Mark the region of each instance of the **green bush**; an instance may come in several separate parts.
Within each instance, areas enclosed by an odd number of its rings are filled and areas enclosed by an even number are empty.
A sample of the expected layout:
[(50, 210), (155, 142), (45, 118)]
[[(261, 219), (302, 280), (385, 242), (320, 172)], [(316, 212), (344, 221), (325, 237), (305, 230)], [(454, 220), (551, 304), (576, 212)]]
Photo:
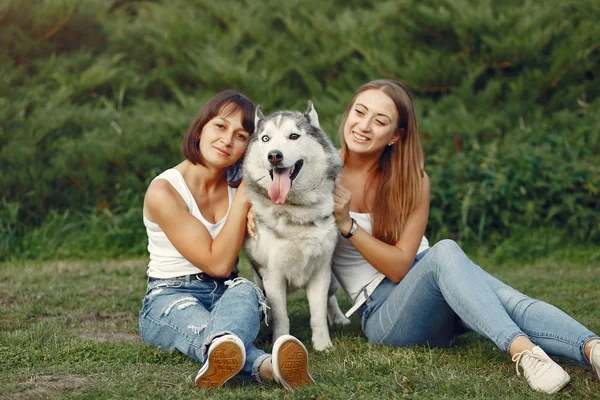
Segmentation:
[(505, 1), (333, 1), (316, 3), (310, 0), (222, 1), (192, 0), (154, 1), (6, 0), (0, 4), (0, 202), (0, 260), (11, 257), (40, 258), (143, 254), (145, 242), (140, 212), (144, 190), (154, 175), (178, 162), (181, 138), (200, 106), (217, 91), (230, 87), (248, 94), (268, 112), (280, 109), (304, 109), (307, 99), (313, 99), (325, 130), (335, 138), (340, 116), (356, 87), (371, 79), (386, 77), (404, 80), (414, 95), (426, 157), (426, 169), (432, 181), (431, 217), (427, 233), (433, 240), (448, 236), (470, 244), (500, 244), (515, 233), (549, 227), (586, 243), (597, 243), (600, 237), (599, 172), (595, 159), (600, 152), (600, 48), (598, 44), (600, 4), (594, 0)]

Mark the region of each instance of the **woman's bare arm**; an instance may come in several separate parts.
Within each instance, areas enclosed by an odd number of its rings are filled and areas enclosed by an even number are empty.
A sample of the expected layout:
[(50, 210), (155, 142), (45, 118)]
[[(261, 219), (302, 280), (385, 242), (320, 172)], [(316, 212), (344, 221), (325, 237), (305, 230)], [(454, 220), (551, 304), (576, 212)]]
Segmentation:
[(185, 203), (173, 186), (165, 180), (156, 180), (150, 186), (145, 197), (144, 206), (147, 217), (159, 225), (175, 248), (191, 263), (204, 272), (214, 277), (228, 277), (231, 273), (233, 265), (244, 241), (246, 225), (246, 217), (250, 205), (246, 195), (245, 186), (242, 182), (235, 195), (226, 222), (217, 237), (213, 240), (205, 226), (198, 219), (191, 215)]
[[(395, 283), (399, 282), (411, 268), (426, 228), (429, 213), (430, 189), (429, 177), (425, 174), (423, 179), (421, 201), (407, 221), (399, 241), (394, 245), (390, 245), (374, 237), (359, 226), (356, 232), (349, 240), (366, 260), (378, 270)], [(349, 210), (351, 195), (349, 191), (338, 184), (334, 192), (336, 207), (334, 214), (340, 231), (346, 233), (350, 230), (351, 222)]]

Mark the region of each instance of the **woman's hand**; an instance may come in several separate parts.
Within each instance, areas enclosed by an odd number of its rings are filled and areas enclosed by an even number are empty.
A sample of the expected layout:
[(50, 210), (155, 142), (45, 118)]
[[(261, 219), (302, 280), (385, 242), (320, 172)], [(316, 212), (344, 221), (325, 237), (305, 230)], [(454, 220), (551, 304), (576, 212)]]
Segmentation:
[(253, 239), (255, 239), (256, 226), (255, 223), (255, 215), (251, 206), (247, 214), (247, 232), (249, 237)]
[(343, 187), (340, 183), (336, 183), (334, 190), (334, 199), (335, 203), (334, 214), (333, 213), (338, 228), (342, 234), (347, 234), (350, 230), (352, 226), (352, 220), (349, 213), (352, 194), (350, 191)]

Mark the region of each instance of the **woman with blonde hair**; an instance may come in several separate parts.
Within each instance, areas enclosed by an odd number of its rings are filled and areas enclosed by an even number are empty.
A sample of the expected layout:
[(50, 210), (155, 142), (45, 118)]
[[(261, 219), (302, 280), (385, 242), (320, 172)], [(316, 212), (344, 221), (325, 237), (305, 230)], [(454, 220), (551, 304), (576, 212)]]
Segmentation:
[(524, 295), (491, 276), (470, 260), (456, 243), (450, 240), (442, 240), (430, 248), (424, 234), (428, 218), (430, 197), (430, 181), (424, 170), (424, 161), (412, 99), (406, 87), (401, 82), (384, 79), (370, 82), (360, 87), (345, 111), (340, 129), (341, 152), (344, 162), (343, 172), (335, 190), (335, 215), (340, 237), (333, 259), (334, 273), (354, 305), (347, 315), (359, 310), (362, 330), (371, 343), (397, 346), (426, 345), (436, 347), (450, 347), (459, 334), (471, 329), (490, 339), (516, 362), (517, 374), (521, 366), (529, 384), (534, 390), (550, 393), (557, 392), (569, 382), (570, 376), (545, 353), (566, 357), (592, 367), (600, 375), (600, 338), (556, 307)]

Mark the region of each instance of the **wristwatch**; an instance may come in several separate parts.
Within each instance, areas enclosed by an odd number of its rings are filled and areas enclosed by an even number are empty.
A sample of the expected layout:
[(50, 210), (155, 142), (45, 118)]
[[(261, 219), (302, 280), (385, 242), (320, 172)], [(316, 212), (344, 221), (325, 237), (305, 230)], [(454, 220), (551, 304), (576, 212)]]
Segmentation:
[(348, 239), (352, 237), (355, 233), (357, 229), (358, 226), (356, 221), (353, 217), (352, 219), (351, 217), (352, 223), (350, 230), (347, 234), (344, 234), (340, 232), (344, 238)]

